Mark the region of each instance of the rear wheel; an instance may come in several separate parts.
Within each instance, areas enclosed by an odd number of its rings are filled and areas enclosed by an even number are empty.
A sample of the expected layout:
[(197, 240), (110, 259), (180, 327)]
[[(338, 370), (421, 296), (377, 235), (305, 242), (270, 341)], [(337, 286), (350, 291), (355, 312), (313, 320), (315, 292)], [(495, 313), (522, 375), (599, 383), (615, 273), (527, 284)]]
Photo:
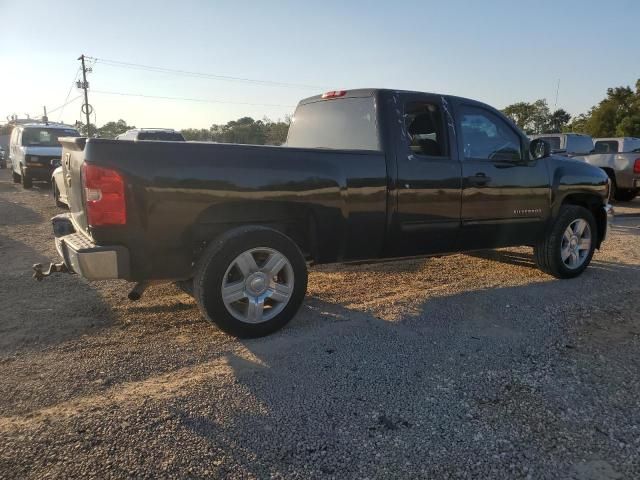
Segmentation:
[(631, 201), (638, 195), (638, 190), (630, 189), (617, 189), (615, 193), (615, 199), (618, 201), (622, 201), (626, 202)]
[(67, 205), (60, 201), (60, 193), (57, 187), (55, 180), (52, 183), (51, 190), (52, 188), (52, 193), (55, 203), (56, 206), (62, 208), (67, 207), (65, 206)]
[(594, 253), (597, 242), (597, 229), (595, 220), (591, 212), (584, 207), (572, 205), (566, 205), (561, 207), (559, 214), (546, 238), (535, 247), (534, 254), (536, 261), (540, 269), (558, 278), (572, 278), (581, 274), (588, 266)]
[(195, 298), (204, 317), (228, 333), (243, 338), (264, 336), (279, 330), (291, 320), (298, 310), (305, 296), (307, 284), (307, 270), (304, 258), (297, 245), (287, 237), (278, 231), (263, 227), (254, 226), (236, 229), (224, 235), (209, 246), (198, 263), (193, 283)]

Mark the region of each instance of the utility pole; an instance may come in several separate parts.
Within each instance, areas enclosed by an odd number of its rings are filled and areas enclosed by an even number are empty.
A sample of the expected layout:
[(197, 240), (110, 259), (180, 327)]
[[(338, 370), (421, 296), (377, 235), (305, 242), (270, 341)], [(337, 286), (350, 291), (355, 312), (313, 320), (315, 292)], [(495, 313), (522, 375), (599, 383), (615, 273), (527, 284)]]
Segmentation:
[(83, 78), (82, 82), (78, 81), (77, 84), (78, 88), (82, 88), (84, 91), (84, 103), (82, 107), (82, 111), (86, 114), (87, 137), (91, 137), (90, 124), (90, 114), (93, 108), (89, 105), (88, 98), (88, 92), (89, 84), (86, 79), (86, 74), (88, 70), (85, 65), (85, 55), (83, 54), (77, 59), (81, 61), (82, 72)]
[(42, 119), (45, 124), (48, 124), (48, 118), (46, 108), (46, 106), (43, 106), (44, 114)]

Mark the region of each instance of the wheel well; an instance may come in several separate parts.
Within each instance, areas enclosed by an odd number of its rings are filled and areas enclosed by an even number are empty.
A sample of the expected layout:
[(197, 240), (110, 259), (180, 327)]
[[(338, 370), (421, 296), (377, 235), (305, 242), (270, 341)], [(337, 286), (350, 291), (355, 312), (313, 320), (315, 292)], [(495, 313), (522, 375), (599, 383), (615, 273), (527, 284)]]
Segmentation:
[(563, 200), (562, 205), (572, 205), (581, 206), (591, 211), (596, 221), (598, 232), (598, 236), (596, 248), (600, 248), (601, 243), (606, 233), (607, 223), (606, 213), (602, 207), (602, 203), (600, 197), (586, 194), (570, 194)]
[(298, 205), (273, 202), (238, 202), (227, 204), (222, 208), (208, 209), (200, 215), (190, 233), (191, 241), (194, 246), (194, 256), (198, 257), (210, 242), (234, 228), (251, 225), (267, 227), (278, 231), (290, 238), (300, 249), (307, 260), (314, 260), (318, 258), (318, 250), (316, 230), (316, 218), (311, 209)]
[(606, 173), (611, 180), (611, 181), (615, 183), (616, 179), (615, 178), (615, 172), (612, 168), (606, 167), (602, 167), (601, 169)]

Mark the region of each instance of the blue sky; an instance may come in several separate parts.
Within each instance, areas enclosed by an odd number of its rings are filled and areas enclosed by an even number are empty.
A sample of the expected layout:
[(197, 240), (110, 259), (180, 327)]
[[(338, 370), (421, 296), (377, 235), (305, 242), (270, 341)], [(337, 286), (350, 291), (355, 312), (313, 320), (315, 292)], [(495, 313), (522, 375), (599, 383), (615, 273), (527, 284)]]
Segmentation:
[[(558, 106), (578, 115), (599, 101), (610, 86), (633, 85), (640, 76), (640, 55), (638, 36), (640, 4), (637, 0), (606, 1), (545, 1), (522, 3), (510, 1), (400, 1), (389, 2), (289, 1), (96, 1), (78, 2), (35, 0), (0, 0), (0, 122), (9, 114), (39, 113), (45, 104), (51, 109), (64, 103), (82, 53), (98, 58), (207, 73), (315, 86), (320, 88), (286, 87), (188, 77), (113, 67), (98, 61), (90, 78), (90, 103), (94, 106), (98, 125), (121, 118), (136, 126), (203, 127), (244, 116), (280, 118), (291, 111), (299, 99), (331, 88), (388, 87), (454, 94), (474, 98), (501, 108), (516, 101), (546, 98), (553, 108), (557, 82), (561, 79)], [(117, 96), (97, 93), (99, 91), (218, 100), (238, 103), (207, 103)], [(61, 119), (70, 123), (79, 118), (80, 100), (66, 106)], [(58, 121), (59, 110), (49, 117)], [(80, 94), (74, 87), (70, 99)], [(239, 103), (270, 104), (264, 106)]]

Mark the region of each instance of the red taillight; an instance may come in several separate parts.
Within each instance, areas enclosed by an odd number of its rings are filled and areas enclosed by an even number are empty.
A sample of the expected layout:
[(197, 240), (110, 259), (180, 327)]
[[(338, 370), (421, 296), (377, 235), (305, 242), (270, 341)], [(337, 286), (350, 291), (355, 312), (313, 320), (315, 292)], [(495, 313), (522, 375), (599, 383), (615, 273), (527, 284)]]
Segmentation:
[(635, 161), (633, 170), (635, 174), (640, 174), (640, 158), (637, 158)]
[(336, 91), (330, 91), (323, 94), (322, 93), (322, 98), (325, 99), (335, 98), (345, 96), (347, 92), (344, 90), (340, 90)]
[(88, 224), (92, 226), (117, 225), (122, 225), (126, 224), (126, 213), (124, 183), (122, 176), (117, 172), (113, 170), (84, 163), (82, 167), (82, 180), (85, 199)]

